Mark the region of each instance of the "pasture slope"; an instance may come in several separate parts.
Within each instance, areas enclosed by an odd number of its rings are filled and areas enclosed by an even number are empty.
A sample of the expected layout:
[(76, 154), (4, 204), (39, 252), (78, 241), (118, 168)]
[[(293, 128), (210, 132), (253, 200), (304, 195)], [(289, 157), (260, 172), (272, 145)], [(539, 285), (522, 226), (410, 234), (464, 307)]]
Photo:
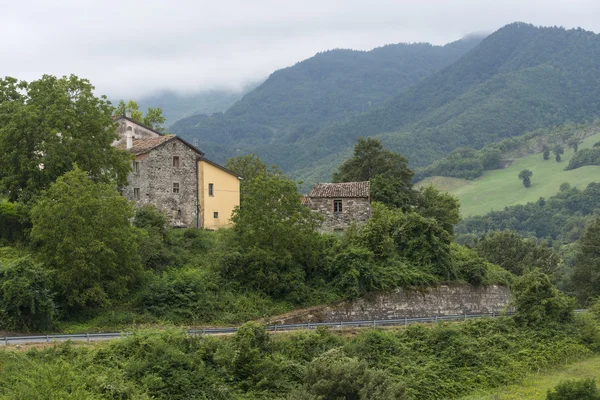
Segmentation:
[(563, 367), (538, 374), (533, 374), (524, 379), (520, 384), (511, 385), (480, 393), (461, 398), (461, 400), (545, 400), (548, 390), (552, 389), (560, 382), (566, 380), (577, 380), (591, 378), (595, 379), (600, 383), (600, 356), (594, 356), (589, 358)]
[[(565, 152), (562, 156), (562, 161), (557, 163), (552, 152), (549, 160), (544, 160), (541, 153), (515, 159), (509, 167), (502, 169), (483, 172), (484, 175), (472, 181), (461, 179), (445, 177), (431, 177), (419, 182), (417, 186), (424, 186), (432, 184), (441, 190), (445, 190), (454, 195), (460, 200), (462, 217), (482, 215), (492, 211), (502, 210), (504, 207), (536, 201), (541, 197), (547, 198), (559, 192), (560, 185), (565, 182), (582, 189), (592, 182), (600, 182), (600, 166), (587, 166), (568, 171), (564, 170), (573, 155), (573, 150), (565, 147)], [(531, 187), (525, 188), (518, 176), (519, 172), (524, 169), (529, 169), (533, 172)], [(589, 148), (600, 139), (600, 134), (596, 134), (585, 139), (579, 148)]]

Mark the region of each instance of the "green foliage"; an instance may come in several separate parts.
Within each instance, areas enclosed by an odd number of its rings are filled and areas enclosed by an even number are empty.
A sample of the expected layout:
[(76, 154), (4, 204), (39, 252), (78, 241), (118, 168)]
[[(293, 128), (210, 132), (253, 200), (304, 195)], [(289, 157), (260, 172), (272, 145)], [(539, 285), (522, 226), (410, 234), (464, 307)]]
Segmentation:
[(557, 273), (561, 260), (560, 256), (549, 247), (539, 244), (534, 240), (528, 239), (524, 239), (515, 232), (511, 231), (498, 231), (485, 235), (476, 242), (475, 249), (479, 255), (490, 262), (500, 266), (516, 275), (522, 275), (528, 271), (535, 268), (550, 276)]
[(573, 381), (568, 381), (560, 382), (552, 391), (548, 391), (546, 399), (549, 400), (596, 400), (600, 399), (600, 393), (596, 386), (595, 380), (591, 379), (583, 379), (585, 380)]
[(305, 289), (303, 282), (314, 270), (319, 263), (320, 236), (316, 231), (319, 221), (319, 217), (302, 204), (295, 183), (282, 175), (261, 175), (247, 183), (243, 207), (234, 209), (232, 220), (234, 224), (235, 245), (241, 249), (240, 253), (230, 252), (224, 264), (224, 274), (235, 279), (251, 288), (261, 290), (275, 297), (293, 296), (299, 299)]
[(404, 385), (394, 382), (392, 377), (385, 372), (369, 368), (366, 362), (355, 358), (346, 356), (340, 348), (330, 350), (314, 360), (308, 365), (305, 379), (306, 391), (316, 396), (316, 399), (355, 399), (359, 400), (394, 399), (406, 399)]
[(523, 181), (523, 185), (526, 187), (530, 187), (531, 185), (531, 177), (533, 174), (533, 172), (528, 169), (524, 169), (519, 173), (518, 177)]
[(0, 262), (0, 328), (7, 330), (41, 330), (51, 328), (55, 314), (55, 306), (52, 291), (52, 278), (50, 272), (32, 260), (29, 255), (9, 262)]
[(514, 318), (517, 323), (532, 326), (538, 326), (551, 323), (563, 323), (572, 322), (574, 315), (574, 308), (575, 302), (573, 298), (568, 297), (560, 292), (557, 288), (552, 285), (548, 276), (536, 270), (533, 270), (519, 278), (513, 283), (512, 290), (514, 299), (513, 306), (517, 309)]
[(584, 234), (577, 244), (577, 252), (575, 260), (575, 266), (572, 278), (576, 291), (577, 296), (582, 303), (586, 303), (590, 298), (600, 295), (600, 218), (596, 217), (588, 226)]
[(550, 155), (550, 148), (546, 145), (544, 145), (543, 148), (543, 160), (548, 160)]
[(20, 203), (15, 203), (0, 199), (0, 244), (5, 244), (19, 242), (24, 242), (26, 239), (26, 231), (30, 229), (30, 225), (25, 208)]
[(70, 170), (76, 164), (96, 182), (116, 181), (120, 186), (126, 184), (131, 165), (131, 155), (110, 145), (117, 137), (110, 104), (105, 98), (97, 98), (94, 94), (94, 87), (86, 80), (74, 76), (58, 78), (45, 74), (41, 79), (29, 83), (10, 78), (0, 79), (0, 175), (0, 195), (6, 196), (8, 200), (29, 202), (59, 177)]
[(574, 153), (577, 153), (579, 145), (583, 142), (582, 141), (579, 137), (571, 137), (567, 142), (568, 146), (574, 150)]
[(240, 184), (240, 201), (242, 202), (247, 191), (247, 187), (252, 180), (261, 176), (278, 175), (283, 175), (282, 171), (275, 165), (268, 166), (257, 156), (253, 154), (249, 154), (244, 156), (240, 156), (233, 158), (229, 158), (226, 162), (224, 166), (228, 169), (238, 174), (242, 177)]
[(600, 148), (595, 148), (591, 149), (584, 149), (576, 153), (571, 159), (565, 170), (572, 170), (583, 166), (590, 165), (600, 165)]
[(431, 185), (420, 188), (416, 196), (416, 209), (423, 217), (435, 219), (442, 228), (452, 235), (454, 234), (454, 227), (460, 220), (460, 205), (458, 199), (452, 195), (440, 191)]
[(564, 154), (564, 150), (563, 146), (558, 145), (554, 147), (553, 152), (555, 154), (555, 158), (556, 162), (560, 162), (561, 160), (561, 155)]
[(146, 114), (141, 111), (139, 105), (136, 101), (130, 100), (126, 103), (121, 99), (118, 103), (114, 111), (114, 115), (126, 115), (128, 110), (131, 114), (131, 119), (149, 127), (159, 132), (164, 132), (165, 128), (163, 125), (166, 119), (162, 114), (162, 108), (156, 108), (148, 107)]
[(412, 201), (413, 194), (411, 181), (414, 173), (408, 168), (408, 160), (401, 155), (392, 152), (384, 148), (380, 141), (370, 138), (359, 137), (355, 146), (353, 157), (346, 160), (333, 175), (333, 182), (344, 182), (371, 181), (370, 191), (371, 199), (394, 207), (407, 207)]
[(108, 305), (111, 300), (124, 296), (139, 281), (141, 269), (138, 247), (139, 230), (129, 223), (134, 214), (132, 205), (109, 183), (96, 183), (91, 180), (86, 172), (76, 167), (61, 177), (40, 198), (31, 211), (33, 227), (30, 236), (38, 248), (38, 254), (48, 267), (55, 271), (58, 294), (71, 306)]
[(459, 242), (466, 242), (469, 235), (481, 236), (486, 233), (494, 231), (512, 230), (525, 237), (536, 237), (540, 239), (549, 239), (555, 243), (573, 243), (583, 235), (587, 221), (594, 212), (600, 208), (600, 183), (591, 183), (583, 190), (572, 188), (562, 191), (547, 199), (541, 199), (536, 202), (508, 207), (501, 211), (494, 211), (485, 215), (468, 217), (458, 223), (455, 230)]

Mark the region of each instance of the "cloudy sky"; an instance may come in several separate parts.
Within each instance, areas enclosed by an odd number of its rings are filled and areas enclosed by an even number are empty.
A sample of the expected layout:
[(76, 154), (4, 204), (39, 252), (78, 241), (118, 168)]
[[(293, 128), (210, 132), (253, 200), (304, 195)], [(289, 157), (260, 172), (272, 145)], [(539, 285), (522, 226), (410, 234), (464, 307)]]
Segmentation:
[(29, 0), (13, 1), (3, 0), (0, 15), (0, 75), (28, 80), (35, 79), (45, 73), (60, 75), (73, 73), (91, 80), (99, 92), (112, 97), (135, 98), (166, 89), (187, 92), (211, 89), (236, 89), (248, 82), (265, 78), (271, 71), (291, 65), (320, 51), (335, 48), (368, 49), (390, 43), (424, 41), (440, 45), (455, 40), (471, 32), (491, 32), (510, 22), (521, 21), (535, 24), (574, 27), (600, 32), (600, 0), (594, 0), (260, 0), (103, 0)]

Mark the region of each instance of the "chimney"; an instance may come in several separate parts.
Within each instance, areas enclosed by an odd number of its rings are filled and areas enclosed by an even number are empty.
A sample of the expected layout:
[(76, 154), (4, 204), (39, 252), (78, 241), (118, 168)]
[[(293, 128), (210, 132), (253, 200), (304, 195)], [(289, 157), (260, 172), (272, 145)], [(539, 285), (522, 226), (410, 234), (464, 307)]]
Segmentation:
[(128, 132), (126, 138), (126, 149), (131, 150), (133, 146), (133, 137), (132, 133)]
[(131, 118), (132, 113), (130, 108), (126, 108), (125, 111), (125, 116), (129, 118)]

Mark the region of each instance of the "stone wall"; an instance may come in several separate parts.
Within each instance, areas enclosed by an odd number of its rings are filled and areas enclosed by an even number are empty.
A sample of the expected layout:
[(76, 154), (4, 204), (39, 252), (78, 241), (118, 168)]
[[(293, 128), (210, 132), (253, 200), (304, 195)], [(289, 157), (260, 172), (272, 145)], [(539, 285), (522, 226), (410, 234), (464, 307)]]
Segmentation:
[(338, 303), (331, 305), (319, 306), (271, 318), (266, 322), (275, 324), (294, 323), (372, 320), (380, 320), (395, 319), (407, 317), (426, 317), (450, 315), (490, 313), (503, 311), (508, 305), (510, 298), (510, 288), (496, 285), (484, 286), (474, 286), (466, 284), (453, 284), (417, 289), (398, 289), (383, 293), (372, 293), (362, 298)]
[(118, 125), (116, 131), (120, 138), (112, 143), (113, 146), (115, 146), (122, 142), (124, 143), (128, 132), (131, 132), (133, 139), (143, 139), (154, 138), (160, 136), (159, 134), (125, 118), (119, 118), (118, 121)]
[(310, 208), (321, 215), (324, 219), (322, 226), (323, 231), (343, 230), (349, 227), (353, 220), (360, 224), (367, 222), (371, 215), (371, 208), (368, 198), (341, 198), (342, 202), (342, 212), (333, 212), (333, 204), (334, 198), (310, 198), (308, 203)]
[[(138, 205), (153, 204), (167, 215), (172, 226), (185, 227), (196, 227), (197, 211), (196, 205), (198, 197), (197, 166), (197, 153), (178, 139), (173, 139), (145, 154), (140, 155), (135, 158), (139, 163), (139, 173), (130, 173), (128, 177), (129, 185), (122, 190), (122, 194), (130, 200), (135, 200)], [(179, 167), (173, 167), (173, 156), (180, 156)], [(134, 188), (140, 188), (140, 200), (134, 199)], [(179, 193), (173, 193), (173, 186), (175, 182), (179, 183)]]

